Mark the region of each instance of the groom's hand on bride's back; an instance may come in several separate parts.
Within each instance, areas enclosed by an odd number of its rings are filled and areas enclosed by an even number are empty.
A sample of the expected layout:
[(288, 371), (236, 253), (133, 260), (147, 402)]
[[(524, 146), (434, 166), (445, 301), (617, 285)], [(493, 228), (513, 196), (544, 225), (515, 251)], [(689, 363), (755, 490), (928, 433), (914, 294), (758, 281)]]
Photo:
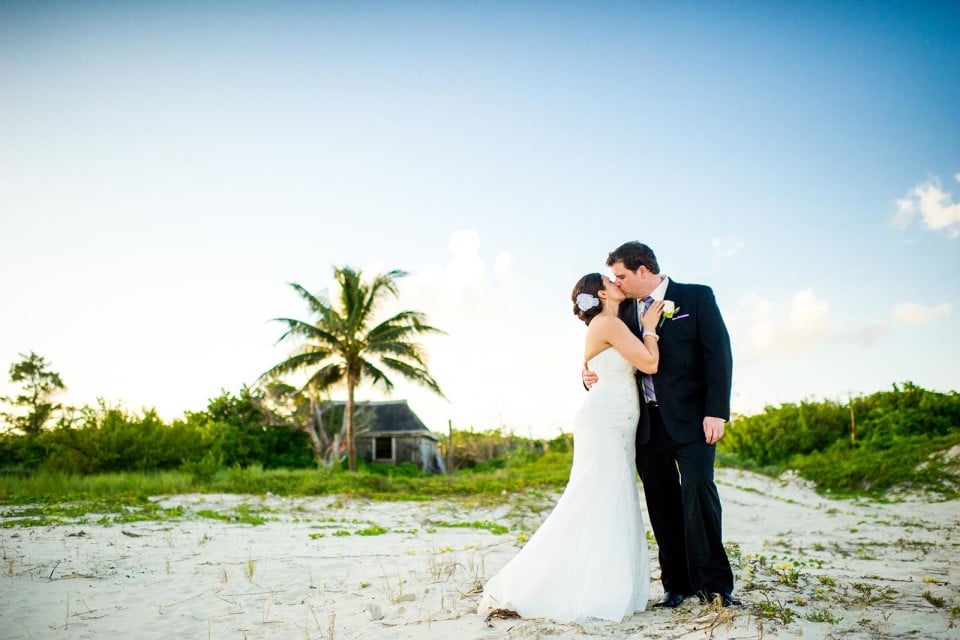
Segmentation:
[(588, 390), (598, 381), (598, 377), (596, 373), (590, 370), (589, 369), (587, 363), (584, 363), (584, 367), (582, 371), (582, 380), (584, 387)]

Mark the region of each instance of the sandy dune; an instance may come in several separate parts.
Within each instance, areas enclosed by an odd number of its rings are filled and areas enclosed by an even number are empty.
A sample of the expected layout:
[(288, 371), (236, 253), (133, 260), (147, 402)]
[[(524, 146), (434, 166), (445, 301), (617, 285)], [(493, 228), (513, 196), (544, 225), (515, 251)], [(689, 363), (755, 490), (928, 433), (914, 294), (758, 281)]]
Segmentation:
[[(719, 611), (690, 599), (676, 611), (646, 611), (613, 626), (560, 625), (540, 620), (497, 619), (486, 622), (474, 613), (480, 584), (507, 561), (548, 512), (555, 495), (523, 495), (494, 506), (458, 501), (383, 503), (327, 497), (313, 498), (189, 495), (158, 499), (164, 506), (182, 506), (185, 515), (161, 521), (97, 524), (98, 517), (88, 513), (81, 522), (29, 527), (15, 525), (16, 507), (0, 507), (5, 527), (0, 532), (4, 562), (0, 586), (0, 638), (288, 638), (292, 639), (409, 638), (621, 638), (960, 638), (960, 501), (932, 502), (915, 497), (896, 503), (829, 500), (794, 479), (775, 480), (735, 470), (720, 470), (718, 477), (725, 508), (724, 523), (743, 607)], [(214, 517), (254, 515), (267, 521), (257, 526)], [(662, 594), (655, 582), (652, 597)]]

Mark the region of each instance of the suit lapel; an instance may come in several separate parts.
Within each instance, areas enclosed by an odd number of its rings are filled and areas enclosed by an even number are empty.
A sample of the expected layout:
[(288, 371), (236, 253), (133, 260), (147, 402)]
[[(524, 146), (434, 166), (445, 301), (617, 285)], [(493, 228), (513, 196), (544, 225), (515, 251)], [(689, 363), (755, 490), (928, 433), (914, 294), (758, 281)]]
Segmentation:
[[(682, 307), (683, 287), (681, 284), (674, 282), (672, 279), (668, 281), (668, 285), (664, 295), (664, 300), (672, 300), (678, 309)], [(662, 335), (669, 332), (665, 331), (670, 324), (670, 319), (665, 319), (658, 329), (658, 333)]]
[(683, 286), (671, 279), (668, 281), (668, 285), (665, 292), (664, 297), (665, 300), (674, 300), (676, 303), (676, 296), (680, 295), (682, 294), (681, 287)]
[(636, 335), (640, 336), (640, 327), (637, 309), (637, 304), (636, 300), (628, 298), (621, 302), (618, 311), (618, 316), (630, 329)]

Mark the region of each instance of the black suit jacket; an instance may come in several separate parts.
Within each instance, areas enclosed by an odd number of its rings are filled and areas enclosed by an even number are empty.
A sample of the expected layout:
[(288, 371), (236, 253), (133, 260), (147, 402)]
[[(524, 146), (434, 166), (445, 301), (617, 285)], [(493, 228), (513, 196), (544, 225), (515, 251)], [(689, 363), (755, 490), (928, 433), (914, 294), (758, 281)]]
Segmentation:
[[(732, 352), (728, 333), (711, 289), (705, 285), (683, 284), (670, 280), (664, 298), (675, 303), (677, 311), (673, 317), (664, 321), (658, 330), (660, 356), (658, 372), (652, 376), (660, 413), (669, 435), (676, 442), (687, 443), (704, 438), (703, 418), (707, 416), (729, 419), (732, 382)], [(636, 301), (631, 299), (622, 302), (619, 311), (620, 317), (638, 337), (641, 332)], [(640, 387), (641, 415), (637, 438), (637, 445), (645, 444), (650, 438), (649, 412), (643, 397), (641, 378), (638, 372), (637, 382)]]

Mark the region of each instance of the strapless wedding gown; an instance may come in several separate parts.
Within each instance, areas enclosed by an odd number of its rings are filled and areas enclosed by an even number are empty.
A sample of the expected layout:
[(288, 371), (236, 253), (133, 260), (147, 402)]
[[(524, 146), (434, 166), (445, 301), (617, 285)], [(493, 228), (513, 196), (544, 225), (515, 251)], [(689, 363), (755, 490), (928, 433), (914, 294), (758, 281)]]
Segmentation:
[(556, 506), (522, 550), (486, 583), (477, 613), (484, 616), (492, 609), (511, 609), (526, 618), (548, 618), (560, 622), (617, 622), (646, 607), (649, 594), (649, 562), (635, 469), (635, 436), (640, 410), (634, 367), (611, 347), (590, 359), (588, 366), (600, 376), (576, 414), (574, 425), (574, 455), (569, 481)]

